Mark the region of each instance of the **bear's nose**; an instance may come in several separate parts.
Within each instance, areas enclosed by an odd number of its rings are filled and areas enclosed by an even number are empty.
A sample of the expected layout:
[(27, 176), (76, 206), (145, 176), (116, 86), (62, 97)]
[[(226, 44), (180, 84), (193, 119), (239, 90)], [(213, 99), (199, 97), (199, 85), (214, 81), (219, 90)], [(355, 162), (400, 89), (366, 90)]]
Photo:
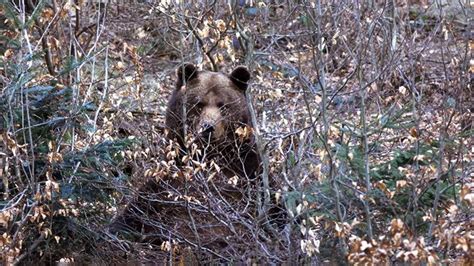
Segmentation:
[(215, 130), (215, 128), (213, 124), (208, 123), (204, 123), (201, 127), (201, 134), (206, 135), (208, 135), (214, 132)]

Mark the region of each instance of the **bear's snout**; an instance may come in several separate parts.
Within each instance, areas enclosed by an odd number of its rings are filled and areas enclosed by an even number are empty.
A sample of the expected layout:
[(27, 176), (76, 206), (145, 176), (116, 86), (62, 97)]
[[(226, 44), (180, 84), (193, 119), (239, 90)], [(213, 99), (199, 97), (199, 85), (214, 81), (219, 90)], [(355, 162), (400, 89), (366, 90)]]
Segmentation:
[(215, 130), (215, 128), (213, 124), (207, 123), (203, 123), (201, 126), (200, 133), (201, 131), (201, 135), (207, 136), (212, 134)]
[(210, 137), (214, 139), (220, 139), (224, 135), (224, 131), (223, 118), (219, 109), (215, 107), (209, 107), (204, 109), (201, 115), (199, 123), (197, 128), (200, 136), (206, 139)]

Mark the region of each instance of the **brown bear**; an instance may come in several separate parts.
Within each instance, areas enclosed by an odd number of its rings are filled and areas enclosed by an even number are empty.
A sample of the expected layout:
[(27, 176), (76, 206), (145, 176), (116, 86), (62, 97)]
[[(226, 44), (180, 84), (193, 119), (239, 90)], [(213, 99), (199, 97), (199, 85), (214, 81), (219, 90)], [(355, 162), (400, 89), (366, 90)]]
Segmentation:
[(199, 71), (193, 64), (185, 64), (178, 69), (176, 87), (169, 101), (166, 116), (166, 125), (169, 131), (168, 138), (176, 140), (186, 152), (185, 137), (189, 137), (202, 146), (209, 145), (207, 159), (215, 159), (218, 165), (224, 168), (226, 177), (235, 176), (253, 178), (260, 162), (252, 136), (238, 136), (236, 133), (239, 128), (244, 130), (253, 128), (246, 100), (245, 93), (248, 86), (247, 82), (250, 78), (250, 74), (246, 68), (241, 66), (236, 68), (228, 75), (219, 72)]
[[(237, 67), (228, 75), (222, 73), (198, 70), (193, 64), (184, 64), (176, 70), (177, 79), (176, 86), (169, 100), (166, 116), (167, 137), (178, 144), (179, 150), (174, 169), (157, 179), (151, 180), (139, 190), (140, 196), (131, 202), (111, 226), (111, 231), (132, 233), (149, 243), (161, 244), (171, 241), (214, 255), (232, 243), (245, 250), (249, 250), (245, 241), (254, 237), (252, 229), (259, 218), (256, 210), (258, 193), (257, 184), (260, 161), (252, 134), (252, 125), (245, 95), (250, 77), (249, 71), (244, 67)], [(236, 254), (241, 251), (233, 250)]]

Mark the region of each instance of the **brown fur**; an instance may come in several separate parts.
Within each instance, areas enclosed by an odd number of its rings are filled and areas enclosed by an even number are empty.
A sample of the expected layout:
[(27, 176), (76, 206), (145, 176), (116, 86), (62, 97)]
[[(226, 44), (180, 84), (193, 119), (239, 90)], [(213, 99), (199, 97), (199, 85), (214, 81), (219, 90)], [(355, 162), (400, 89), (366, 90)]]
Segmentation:
[[(219, 165), (228, 171), (228, 177), (235, 175), (242, 177), (254, 177), (260, 161), (256, 152), (255, 144), (252, 137), (243, 142), (239, 142), (235, 132), (240, 127), (252, 127), (249, 111), (245, 97), (245, 93), (250, 75), (244, 67), (238, 67), (228, 76), (222, 73), (197, 70), (195, 66), (187, 64), (179, 68), (177, 72), (177, 85), (169, 101), (166, 117), (166, 125), (169, 131), (168, 138), (177, 140), (185, 151), (185, 136), (189, 134), (205, 145), (210, 143), (212, 147), (208, 158), (218, 159)], [(212, 126), (214, 130), (210, 135), (205, 132), (207, 126)], [(188, 132), (184, 132), (186, 124)]]
[[(195, 66), (187, 64), (178, 69), (176, 86), (169, 101), (166, 117), (166, 124), (168, 131), (168, 138), (176, 140), (181, 147), (182, 155), (190, 154), (184, 136), (189, 136), (203, 151), (196, 160), (214, 161), (223, 170), (211, 181), (205, 176), (206, 172), (194, 176), (189, 179), (178, 173), (175, 177), (165, 176), (158, 181), (152, 180), (140, 190), (141, 196), (128, 205), (126, 209), (116, 220), (112, 226), (112, 231), (126, 230), (137, 234), (152, 242), (170, 238), (179, 240), (185, 243), (197, 243), (211, 249), (234, 242), (241, 238), (244, 230), (239, 220), (232, 219), (236, 214), (247, 219), (255, 215), (255, 189), (250, 189), (256, 185), (255, 179), (259, 170), (260, 161), (253, 138), (242, 138), (236, 135), (236, 129), (244, 126), (251, 127), (249, 111), (245, 98), (245, 92), (250, 75), (244, 67), (238, 67), (228, 76), (224, 74), (206, 71), (198, 71)], [(186, 200), (186, 196), (198, 200), (201, 204), (194, 205)], [(238, 184), (229, 184), (228, 179), (238, 176)], [(145, 235), (150, 234), (153, 239), (149, 240)], [(179, 165), (184, 172), (186, 165)], [(176, 162), (181, 162), (181, 156)]]

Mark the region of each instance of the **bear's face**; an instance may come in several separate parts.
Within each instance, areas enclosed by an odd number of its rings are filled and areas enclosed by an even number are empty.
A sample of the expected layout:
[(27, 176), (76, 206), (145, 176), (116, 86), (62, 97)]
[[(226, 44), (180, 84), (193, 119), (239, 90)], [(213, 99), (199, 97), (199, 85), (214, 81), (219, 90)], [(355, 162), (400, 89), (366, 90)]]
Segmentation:
[(224, 139), (233, 136), (237, 128), (244, 125), (250, 125), (249, 113), (245, 98), (245, 91), (247, 88), (247, 82), (250, 78), (250, 74), (245, 67), (238, 67), (228, 76), (222, 73), (206, 71), (199, 71), (193, 64), (186, 64), (179, 68), (177, 72), (177, 86), (170, 100), (166, 119), (166, 123), (169, 130), (174, 131), (172, 135), (182, 138), (185, 129), (184, 124), (187, 128), (187, 132), (191, 132), (194, 136), (210, 142), (217, 141), (222, 143)]

